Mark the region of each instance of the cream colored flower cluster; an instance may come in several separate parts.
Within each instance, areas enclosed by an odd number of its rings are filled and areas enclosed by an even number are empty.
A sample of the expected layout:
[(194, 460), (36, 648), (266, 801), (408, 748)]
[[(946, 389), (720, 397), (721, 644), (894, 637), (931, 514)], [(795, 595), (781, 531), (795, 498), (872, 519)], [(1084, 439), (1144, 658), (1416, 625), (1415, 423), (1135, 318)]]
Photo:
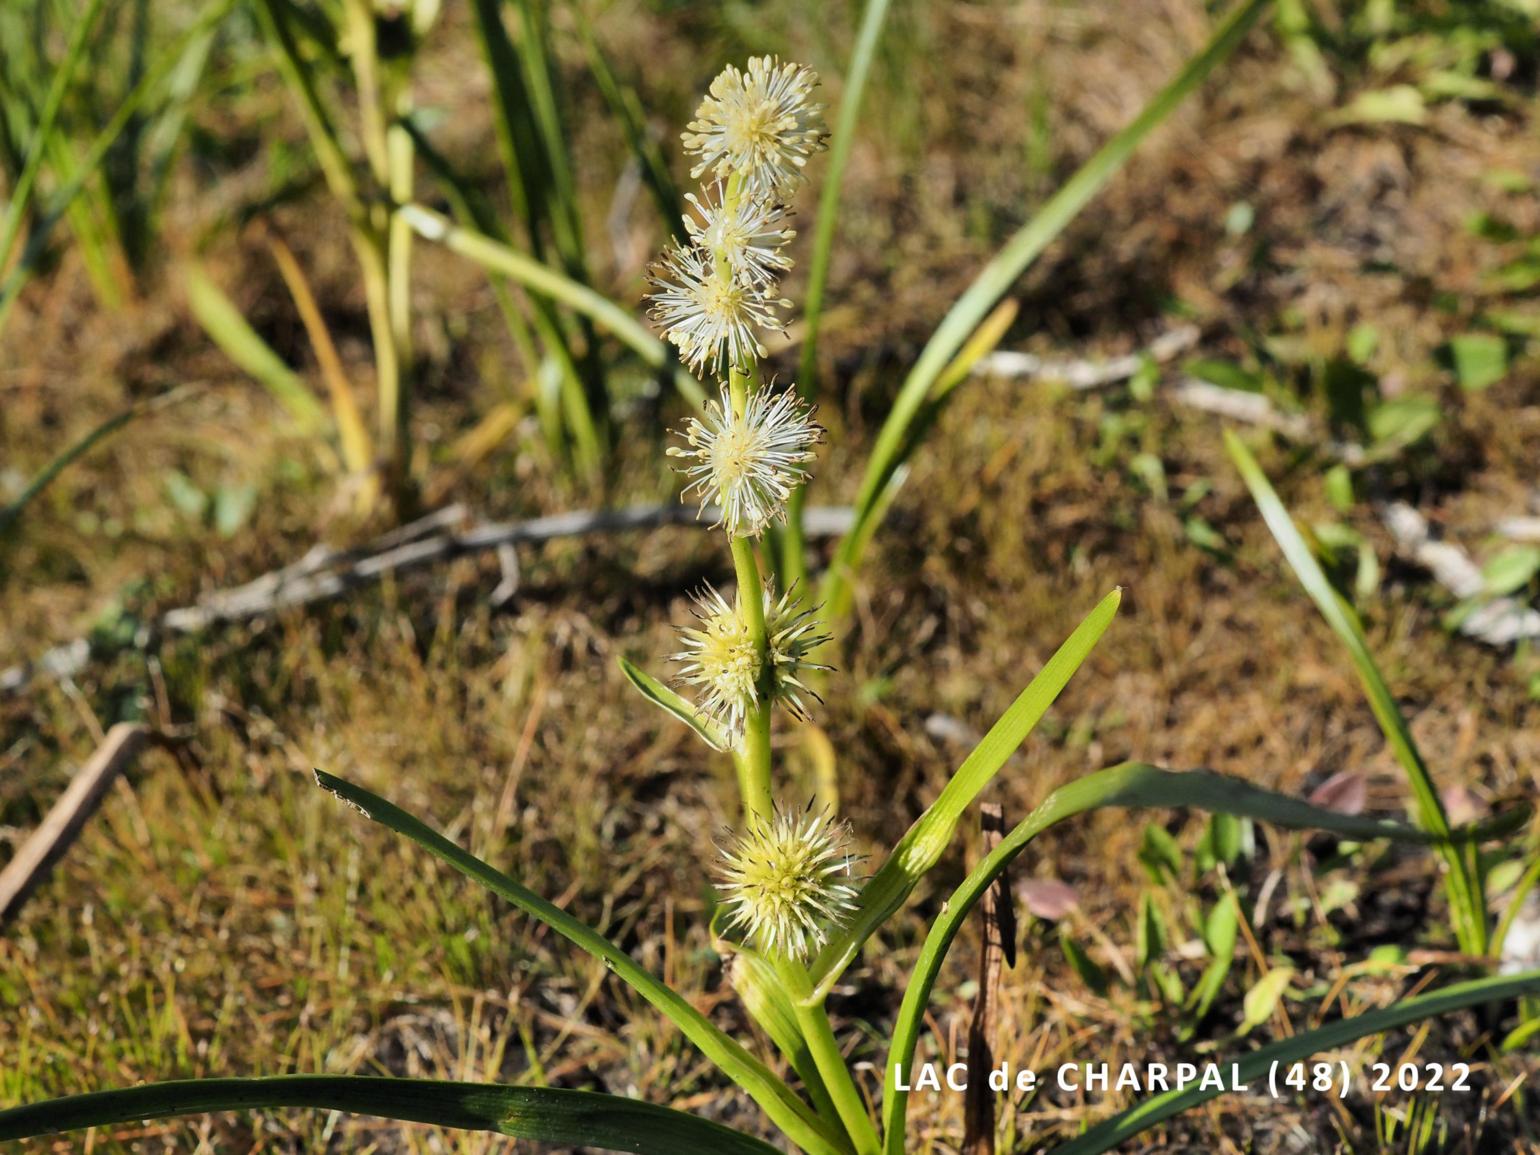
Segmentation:
[(683, 444), (668, 450), (687, 479), (685, 495), (719, 511), (718, 522), (732, 538), (739, 587), (731, 600), (709, 586), (697, 599), (695, 624), (681, 630), (679, 681), (733, 749), (744, 785), (748, 825), (723, 851), (720, 879), (728, 916), (758, 947), (781, 957), (801, 957), (824, 942), (828, 929), (844, 920), (856, 892), (849, 882), (845, 826), (824, 815), (772, 807), (768, 716), (775, 705), (806, 719), (810, 671), (822, 669), (811, 657), (827, 638), (794, 589), (781, 593), (761, 578), (754, 542), (785, 517), (789, 500), (806, 481), (822, 431), (794, 389), (775, 392), (759, 381), (758, 361), (766, 355), (761, 332), (782, 329), (791, 302), (780, 296), (779, 281), (791, 267), (788, 198), (803, 181), (806, 161), (826, 144), (821, 107), (812, 100), (817, 77), (805, 67), (761, 56), (718, 74), (682, 141), (697, 160), (691, 175), (709, 183), (687, 199), (686, 243), (672, 245), (651, 271), (651, 315), (691, 369), (719, 379), (718, 393), (682, 431)]

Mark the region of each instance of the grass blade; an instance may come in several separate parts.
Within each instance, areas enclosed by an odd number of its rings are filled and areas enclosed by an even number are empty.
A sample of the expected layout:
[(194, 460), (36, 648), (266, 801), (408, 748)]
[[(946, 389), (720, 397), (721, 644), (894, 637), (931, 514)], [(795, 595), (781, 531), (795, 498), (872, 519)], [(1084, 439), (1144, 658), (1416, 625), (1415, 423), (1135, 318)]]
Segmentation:
[(26, 159), (12, 191), (0, 231), (0, 272), (8, 267), (16, 241), (20, 235), (27, 208), (65, 97), (79, 69), (85, 61), (87, 44), (103, 8), (103, 0), (91, 0), (76, 24), (64, 58), (53, 75), (31, 140), (26, 150)]
[(899, 841), (886, 861), (862, 889), (855, 914), (822, 950), (811, 968), (815, 1001), (824, 997), (868, 937), (902, 905), (921, 877), (935, 865), (951, 842), (962, 814), (1029, 734), (1100, 639), (1116, 614), (1121, 600), (1121, 589), (1109, 593), (1071, 634), (963, 762), (940, 795)]
[(1228, 58), (1266, 8), (1270, 0), (1241, 0), (1208, 42), (1132, 122), (1109, 141), (1022, 227), (984, 268), (943, 319), (903, 383), (874, 446), (856, 501), (856, 525), (841, 542), (824, 582), (823, 606), (845, 604), (842, 588), (859, 565), (857, 543), (870, 536), (863, 524), (871, 518), (889, 477), (912, 447), (909, 428), (921, 414), (937, 380), (996, 304), (1034, 260), (1092, 200), (1146, 138), (1219, 63)]
[(361, 787), (317, 770), (317, 784), (360, 810), (367, 817), (404, 836), (544, 924), (605, 964), (677, 1027), (709, 1059), (750, 1096), (788, 1137), (813, 1155), (832, 1155), (845, 1149), (820, 1119), (773, 1073), (674, 991), (598, 932), (448, 840), (406, 812)]
[(345, 467), (354, 475), (363, 475), (369, 470), (373, 459), (372, 443), (354, 391), (321, 310), (300, 264), (290, 248), (279, 235), (268, 236), (268, 245), (305, 329), (329, 394)]
[(261, 1078), (174, 1081), (66, 1097), (0, 1111), (0, 1141), (22, 1139), (93, 1127), (214, 1112), (298, 1108), (345, 1112), (464, 1130), (482, 1131), (544, 1142), (658, 1155), (693, 1152), (702, 1155), (770, 1155), (776, 1150), (756, 1138), (670, 1108), (595, 1092), (400, 1078), (301, 1075)]
[[(110, 150), (156, 92), (180, 70), (186, 56), (203, 37), (211, 37), (237, 0), (219, 0), (203, 10), (197, 22), (181, 34), (162, 54), (156, 64), (129, 92), (112, 116), (97, 134), (81, 159), (74, 176), (50, 196), (46, 211), (33, 230), (25, 250), (0, 287), (0, 329), (4, 328), (10, 309), (44, 251), (48, 237), (74, 204)], [(0, 258), (0, 271), (5, 269), (5, 260)]]
[(579, 18), (579, 29), (596, 84), (624, 133), (665, 225), (676, 241), (688, 244), (689, 236), (684, 224), (684, 205), (661, 148), (648, 134), (644, 116), (634, 89), (619, 80), (592, 31), (589, 22)]
[(283, 406), (303, 429), (313, 431), (325, 425), (325, 410), (309, 387), (252, 328), (238, 308), (198, 265), (190, 261), (185, 267), (185, 286), (188, 302), (195, 319), (213, 341), (236, 365), (263, 385), (278, 403)]
[[(1225, 446), (1294, 573), (1332, 629), (1347, 648), (1368, 697), (1371, 709), (1405, 773), (1414, 795), (1419, 824), (1434, 834), (1447, 835), (1450, 827), (1436, 787), (1393, 696), (1375, 662), (1356, 614), (1337, 594), (1258, 463), (1240, 439), (1226, 429)], [(1485, 955), (1489, 939), (1478, 859), (1449, 844), (1442, 851), (1449, 867), (1446, 884), (1456, 937), (1464, 952)]]
[[(970, 911), (1005, 868), (1039, 833), (1075, 815), (1102, 808), (1186, 808), (1250, 818), (1287, 828), (1322, 830), (1361, 840), (1380, 838), (1427, 843), (1442, 841), (1438, 836), (1392, 820), (1346, 815), (1206, 770), (1175, 772), (1140, 763), (1128, 763), (1084, 776), (1054, 791), (1008, 834), (951, 895), (929, 931), (906, 990), (894, 1030), (887, 1068), (888, 1085), (884, 1100), (884, 1121), (890, 1155), (900, 1155), (908, 1093), (897, 1090), (894, 1073), (898, 1065), (909, 1071), (930, 994), (947, 951)], [(1487, 823), (1460, 831), (1460, 837), (1470, 843), (1507, 833), (1528, 821), (1530, 808), (1517, 807)]]
[(97, 425), (84, 436), (64, 449), (36, 474), (15, 499), (0, 509), (0, 535), (17, 522), (28, 505), (34, 500), (67, 468), (101, 442), (140, 416), (165, 407), (198, 392), (198, 386), (183, 386), (130, 406)]
[(704, 406), (705, 394), (699, 382), (677, 363), (669, 347), (646, 328), (637, 318), (599, 292), (528, 256), (483, 234), (457, 225), (445, 216), (420, 205), (407, 205), (399, 211), (419, 235), (470, 259), (487, 270), (514, 280), (529, 290), (564, 305), (595, 321), (629, 347), (651, 368), (669, 373), (677, 390), (697, 408)]
[[(1274, 1063), (1291, 1064), (1379, 1033), (1472, 1007), (1540, 993), (1540, 970), (1517, 975), (1490, 977), (1452, 985), (1434, 992), (1398, 1002), (1391, 1007), (1347, 1018), (1263, 1048), (1237, 1061), (1239, 1081), (1248, 1082), (1264, 1079)], [(1084, 1135), (1052, 1149), (1051, 1155), (1095, 1155), (1112, 1150), (1149, 1127), (1219, 1096), (1223, 1090), (1195, 1086), (1154, 1096), (1088, 1130)]]
[(867, 0), (845, 79), (837, 120), (832, 136), (819, 202), (803, 312), (804, 332), (797, 379), (798, 386), (806, 399), (817, 399), (817, 339), (837, 223), (844, 173), (858, 125), (860, 106), (891, 0)]

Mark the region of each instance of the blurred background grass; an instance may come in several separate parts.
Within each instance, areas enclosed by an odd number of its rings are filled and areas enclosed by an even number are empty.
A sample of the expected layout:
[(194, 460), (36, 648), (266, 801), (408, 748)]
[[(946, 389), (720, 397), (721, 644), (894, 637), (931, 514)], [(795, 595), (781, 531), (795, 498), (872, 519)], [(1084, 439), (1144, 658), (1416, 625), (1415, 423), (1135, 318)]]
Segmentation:
[[(1217, 420), (1171, 404), (1160, 386), (1184, 375), (1264, 397), (1375, 457), (1344, 482), (1326, 440), (1276, 443), (1264, 460), (1299, 519), (1318, 527), (1435, 773), (1480, 804), (1537, 787), (1540, 666), (1532, 646), (1490, 651), (1450, 631), (1462, 607), (1395, 555), (1374, 504), (1407, 499), (1485, 563), (1510, 553), (1493, 527), (1536, 502), (1540, 393), (1529, 341), (1540, 325), (1536, 17), (1527, 2), (1290, 2), (1168, 123), (1014, 290), (1021, 309), (1002, 347), (1087, 359), (1137, 351), (1177, 324), (1197, 324), (1201, 342), (1175, 364), (1093, 393), (987, 374), (967, 383), (921, 451), (856, 591), (854, 623), (820, 717), (840, 755), (845, 807), (870, 848), (896, 839), (968, 745), (1106, 587), (1128, 586), (1128, 609), (997, 792), (1009, 816), (1072, 776), (1126, 757), (1219, 769), (1303, 793), (1343, 770), (1365, 774), (1372, 806), (1400, 809), (1402, 781), (1331, 635), (1294, 587), (1220, 446)], [(604, 930), (724, 1019), (741, 1020), (708, 947), (702, 833), (727, 821), (726, 771), (631, 694), (614, 657), (658, 662), (691, 587), (730, 576), (704, 536), (683, 528), (551, 544), (524, 552), (515, 602), (491, 608), (496, 564), (466, 558), (308, 612), (135, 649), (0, 699), (0, 862), (114, 721), (140, 717), (189, 735), (182, 757), (147, 757), (0, 943), (0, 1103), (175, 1075), (325, 1070), (522, 1079), (637, 1094), (754, 1127), (752, 1116), (681, 1041), (598, 969), (418, 855), (348, 817), (309, 784), (316, 764), (380, 789)], [(272, 244), (290, 248), (371, 430), (376, 359), (348, 221), (326, 186), (251, 8), (239, 3), (206, 35), (197, 4), (109, 4), (89, 22), (1, 291), (14, 290), (0, 333), (0, 501), (12, 501), (57, 453), (124, 408), (190, 384), (194, 392), (135, 421), (64, 471), (0, 537), (0, 648), (19, 662), (79, 634), (125, 641), (160, 611), (294, 560), (318, 540), (355, 544), (389, 523), (332, 425), (327, 366)], [(948, 305), (1007, 236), (1204, 42), (1214, 16), (1201, 1), (899, 3), (883, 36), (849, 170), (819, 347), (827, 445), (813, 501), (847, 501), (899, 381)], [(1254, 894), (1275, 868), (1283, 878), (1259, 947), (1298, 966), (1301, 995), (1380, 945), (1435, 952), (1432, 872), (1422, 854), (1301, 857), (1298, 840), (1266, 834), (1242, 864), (1204, 857), (1202, 822), (1163, 822), (1185, 854), (1182, 883), (1128, 869), (1150, 838), (1143, 825), (1100, 816), (1044, 840), (1021, 872), (1070, 882), (1080, 906), (1058, 926), (1035, 921), (1006, 991), (1002, 1055), (1167, 1058), (1184, 1016), (1131, 984), (1103, 989), (1054, 944), (1062, 933), (1116, 975), (1148, 893), (1183, 918), (1178, 892)], [(614, 427), (601, 469), (587, 468), (541, 412), (540, 373), (483, 272), (422, 244), (413, 251), (411, 465), (420, 506), (458, 500), (493, 518), (673, 497), (660, 448), (684, 404), (623, 357), (604, 367)], [(774, 51), (816, 67), (834, 104), (859, 15), (852, 5), (542, 5), (591, 283), (630, 308), (669, 229), (593, 65), (590, 32), (676, 182), (686, 183), (675, 134), (721, 62)], [(496, 146), (496, 101), (469, 6), (446, 4), (412, 60), (414, 125), (522, 242)], [(93, 1137), (89, 1149), (479, 1151), (505, 1146), (348, 1118), (199, 1120)], [(38, 0), (0, 11), (0, 179), (15, 204), (35, 131), (89, 4)], [(1298, 1128), (1319, 1144), (1385, 1132), (1382, 1107), (1220, 1103), (1170, 1125), (1171, 1143), (1279, 1151)], [(212, 341), (188, 294), (193, 261), (324, 415), (319, 433)], [(1466, 1150), (1522, 1151), (1537, 1141), (1524, 1110), (1483, 1113), (1525, 1068), (1519, 1055), (1474, 1098), (1436, 1104)], [(924, 927), (918, 915), (847, 980), (835, 1008), (857, 1027), (893, 1013), (883, 997)], [(167, 85), (91, 166), (93, 143), (144, 74), (174, 58)], [(1199, 1037), (1223, 1038), (1240, 1024), (1249, 964), (1239, 967)], [(959, 963), (936, 1012), (943, 1047), (966, 1026), (967, 969)], [(1037, 1103), (1034, 1126), (1064, 1134), (1108, 1104)], [(957, 1106), (944, 1097), (912, 1108), (940, 1144), (958, 1132)], [(1507, 562), (1506, 592), (1534, 601), (1537, 571)], [(1446, 1053), (1471, 1042), (1475, 1020), (1433, 1027)], [(798, 360), (797, 327), (770, 348), (785, 380)], [(788, 732), (787, 764), (810, 785), (811, 760)], [(455, 211), (422, 162), (420, 197)], [(335, 99), (352, 99), (346, 76), (315, 66)], [(82, 173), (81, 192), (51, 225), (48, 210)]]

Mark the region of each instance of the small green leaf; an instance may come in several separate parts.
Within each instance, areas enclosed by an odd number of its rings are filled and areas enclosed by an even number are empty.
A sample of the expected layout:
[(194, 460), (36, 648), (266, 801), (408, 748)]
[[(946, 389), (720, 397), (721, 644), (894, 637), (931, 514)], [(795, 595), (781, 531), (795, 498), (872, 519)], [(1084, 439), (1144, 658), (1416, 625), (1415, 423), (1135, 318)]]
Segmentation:
[(1508, 351), (1506, 342), (1500, 335), (1479, 332), (1466, 334), (1450, 339), (1447, 348), (1448, 359), (1461, 388), (1467, 392), (1483, 391), (1504, 378), (1508, 370)]
[(1136, 965), (1142, 971), (1152, 962), (1162, 957), (1167, 949), (1168, 935), (1164, 920), (1151, 892), (1146, 890), (1141, 895), (1138, 925), (1136, 935)]
[(645, 698), (692, 729), (709, 745), (717, 750), (728, 750), (732, 745), (727, 736), (715, 722), (697, 710), (693, 705), (646, 673), (622, 656), (619, 663), (624, 675)]
[(1293, 967), (1274, 967), (1246, 993), (1243, 1002), (1243, 1021), (1237, 1033), (1242, 1036), (1269, 1020), (1295, 974)]
[(1435, 428), (1441, 420), (1442, 412), (1436, 398), (1419, 394), (1408, 394), (1372, 406), (1367, 413), (1367, 431), (1379, 454), (1413, 444)]
[(1540, 570), (1540, 546), (1516, 545), (1504, 549), (1489, 560), (1481, 569), (1487, 593), (1497, 596), (1511, 594), (1530, 584)]
[(1328, 500), (1339, 514), (1348, 514), (1354, 505), (1354, 489), (1351, 471), (1344, 465), (1339, 463), (1331, 467), (1324, 476), (1323, 480)]
[(1183, 856), (1178, 844), (1168, 831), (1158, 823), (1150, 822), (1145, 825), (1139, 856), (1140, 860), (1148, 869), (1157, 884), (1169, 880), (1173, 881), (1179, 878), (1182, 872)]
[(1378, 329), (1368, 323), (1359, 323), (1348, 333), (1346, 348), (1349, 358), (1360, 365), (1367, 363), (1373, 356), (1379, 346), (1380, 336)]
[(215, 491), (213, 504), (214, 508), (214, 527), (221, 537), (232, 538), (248, 521), (255, 508), (257, 492), (253, 485), (222, 485)]
[(1233, 955), (1238, 935), (1239, 913), (1237, 903), (1232, 895), (1226, 895), (1209, 910), (1204, 922), (1203, 935), (1205, 943), (1212, 955), (1221, 956)]
[(1243, 367), (1234, 361), (1216, 358), (1197, 358), (1188, 361), (1184, 367), (1187, 374), (1200, 380), (1224, 388), (1257, 394), (1263, 390), (1264, 380), (1261, 374)]
[(1107, 980), (1104, 970), (1066, 933), (1061, 931), (1059, 938), (1061, 949), (1071, 968), (1084, 984), (1097, 996), (1105, 996), (1108, 988)]
[(186, 518), (201, 522), (206, 513), (210, 503), (208, 495), (182, 471), (173, 469), (166, 474), (163, 484), (167, 497), (174, 508)]
[(1226, 894), (1210, 911), (1204, 924), (1204, 938), (1213, 959), (1201, 975), (1188, 1000), (1189, 1018), (1177, 1037), (1184, 1041), (1192, 1037), (1208, 1014), (1222, 990), (1226, 979), (1233, 965), (1235, 947), (1238, 935), (1239, 913), (1238, 905), (1233, 895)]
[(1504, 1037), (1499, 1048), (1503, 1054), (1513, 1053), (1523, 1047), (1533, 1039), (1540, 1038), (1540, 1015), (1522, 1023)]
[(1422, 93), (1415, 87), (1403, 84), (1362, 93), (1349, 104), (1332, 115), (1329, 121), (1338, 125), (1393, 123), (1420, 125), (1426, 121), (1426, 104)]

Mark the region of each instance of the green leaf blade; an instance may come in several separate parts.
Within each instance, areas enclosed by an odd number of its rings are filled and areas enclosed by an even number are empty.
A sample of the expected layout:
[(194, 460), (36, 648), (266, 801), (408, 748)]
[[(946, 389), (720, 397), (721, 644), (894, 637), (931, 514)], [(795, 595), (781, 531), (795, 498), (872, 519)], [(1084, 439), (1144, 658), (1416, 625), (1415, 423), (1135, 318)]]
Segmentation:
[(373, 820), (402, 835), (546, 925), (606, 965), (671, 1022), (707, 1057), (748, 1094), (783, 1132), (806, 1151), (820, 1155), (840, 1155), (845, 1149), (825, 1125), (779, 1078), (681, 996), (595, 930), (435, 832), (413, 816), (366, 789), (316, 769), (317, 783)]
[[(1142, 763), (1126, 763), (1079, 778), (1054, 791), (1014, 828), (951, 895), (927, 935), (905, 993), (894, 1028), (887, 1066), (887, 1086), (884, 1097), (884, 1132), (888, 1139), (888, 1155), (901, 1155), (908, 1094), (896, 1088), (894, 1070), (911, 1067), (926, 1006), (947, 951), (966, 918), (988, 888), (1039, 833), (1075, 815), (1100, 808), (1187, 808), (1242, 817), (1292, 829), (1319, 829), (1355, 839), (1383, 838), (1420, 843), (1440, 842), (1440, 837), (1400, 822), (1338, 813), (1207, 770), (1173, 772)], [(1499, 836), (1527, 822), (1532, 810), (1520, 806), (1494, 820), (1459, 832), (1466, 841)]]
[(1027, 737), (1111, 624), (1121, 602), (1121, 589), (1116, 589), (1104, 597), (1071, 634), (963, 762), (940, 795), (897, 844), (889, 857), (862, 889), (855, 915), (825, 946), (812, 966), (816, 1000), (824, 997), (870, 935), (903, 904), (920, 878), (937, 863), (951, 841), (962, 814)]
[[(1264, 1079), (1274, 1063), (1286, 1064), (1298, 1062), (1365, 1037), (1468, 1008), (1540, 993), (1540, 970), (1517, 975), (1490, 977), (1449, 986), (1435, 992), (1400, 1001), (1388, 1008), (1350, 1017), (1257, 1050), (1236, 1062), (1237, 1074), (1242, 1083)], [(1154, 1096), (1088, 1130), (1084, 1135), (1052, 1149), (1051, 1155), (1097, 1155), (1112, 1150), (1156, 1124), (1221, 1095), (1225, 1090), (1195, 1086)]]
[(519, 1138), (651, 1155), (770, 1155), (775, 1149), (756, 1138), (669, 1108), (594, 1092), (413, 1079), (305, 1075), (175, 1081), (66, 1097), (0, 1111), (0, 1142), (95, 1127), (214, 1112), (296, 1108), (347, 1112), (456, 1129), (492, 1132)]

